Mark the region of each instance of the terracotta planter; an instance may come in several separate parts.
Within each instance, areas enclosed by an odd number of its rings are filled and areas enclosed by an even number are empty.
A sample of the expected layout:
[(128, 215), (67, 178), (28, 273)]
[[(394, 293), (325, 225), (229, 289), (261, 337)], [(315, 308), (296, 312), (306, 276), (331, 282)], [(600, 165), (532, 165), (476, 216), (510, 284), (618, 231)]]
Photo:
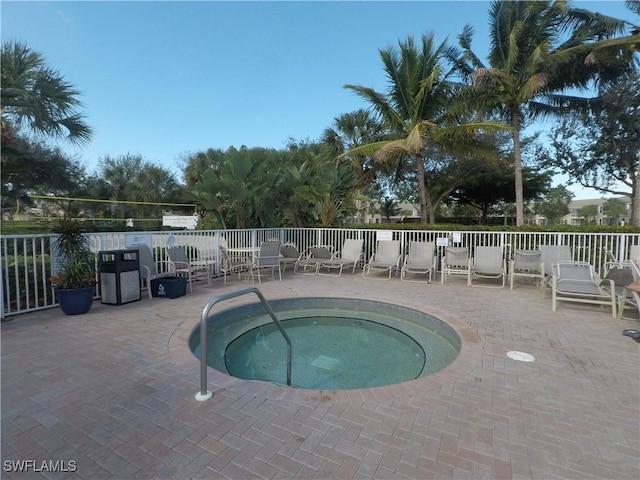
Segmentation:
[(56, 289), (58, 296), (60, 307), (65, 314), (70, 315), (75, 315), (87, 313), (90, 309), (93, 302), (95, 287), (92, 286), (78, 289)]

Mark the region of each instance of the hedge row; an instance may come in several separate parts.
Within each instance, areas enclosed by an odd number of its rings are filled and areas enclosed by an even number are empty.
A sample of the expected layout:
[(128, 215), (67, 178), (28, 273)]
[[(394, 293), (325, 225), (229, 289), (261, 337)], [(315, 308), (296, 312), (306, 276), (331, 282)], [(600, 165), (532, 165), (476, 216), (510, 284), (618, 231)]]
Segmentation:
[[(618, 233), (627, 234), (640, 233), (640, 227), (611, 225), (597, 225), (593, 224), (574, 226), (561, 224), (557, 225), (542, 226), (531, 224), (518, 227), (511, 225), (473, 225), (451, 224), (433, 224), (424, 225), (416, 223), (374, 223), (354, 225), (346, 225), (341, 228), (357, 229), (406, 230), (449, 231), (530, 232), (556, 232), (579, 233)], [(52, 233), (50, 224), (44, 223), (15, 222), (5, 221), (2, 225), (2, 235), (44, 234)], [(123, 221), (107, 225), (98, 225), (87, 222), (87, 231), (96, 232), (107, 232), (111, 231), (120, 232), (129, 230)], [(157, 230), (175, 230), (160, 226)]]
[(376, 224), (371, 224), (349, 225), (343, 228), (360, 229), (403, 230), (450, 231), (476, 231), (499, 232), (556, 232), (579, 233), (618, 233), (627, 234), (640, 233), (640, 227), (631, 226), (605, 225), (597, 225), (593, 224), (576, 226), (562, 224), (543, 226), (532, 224), (522, 226), (504, 225), (472, 225), (450, 224), (429, 224), (425, 225), (412, 223), (401, 224), (397, 223), (393, 223), (385, 224), (380, 223)]

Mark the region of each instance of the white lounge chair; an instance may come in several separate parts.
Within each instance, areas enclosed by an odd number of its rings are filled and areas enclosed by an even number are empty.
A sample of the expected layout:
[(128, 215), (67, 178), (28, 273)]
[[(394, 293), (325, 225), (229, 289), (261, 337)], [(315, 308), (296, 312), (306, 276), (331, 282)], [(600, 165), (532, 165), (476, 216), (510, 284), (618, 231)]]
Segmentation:
[(202, 278), (206, 278), (208, 284), (211, 284), (211, 269), (213, 262), (200, 261), (198, 260), (192, 261), (187, 254), (184, 247), (169, 247), (167, 251), (170, 263), (170, 267), (173, 272), (177, 274), (186, 274), (191, 292), (192, 292), (192, 283), (194, 279)]
[(318, 274), (321, 262), (331, 260), (333, 257), (333, 247), (328, 245), (317, 245), (308, 248), (294, 264), (294, 273), (313, 275)]
[[(502, 288), (505, 286), (506, 274), (506, 262), (504, 256), (502, 247), (496, 246), (478, 246), (474, 248), (474, 253), (470, 265), (468, 280), (468, 285), (489, 288)], [(501, 279), (500, 286), (486, 283), (474, 283), (474, 278), (493, 279)]]
[(271, 268), (273, 277), (277, 268), (280, 282), (282, 279), (280, 257), (280, 252), (281, 242), (278, 240), (268, 240), (261, 243), (260, 252), (252, 261), (250, 270), (252, 279), (254, 282), (254, 274), (257, 274), (259, 284), (261, 281), (260, 270), (266, 268)]
[(552, 310), (556, 312), (557, 302), (561, 301), (603, 305), (610, 306), (613, 318), (616, 318), (616, 304), (615, 285), (611, 279), (601, 280), (591, 265), (585, 262), (559, 262), (553, 265), (552, 286)]
[(135, 247), (139, 250), (140, 271), (141, 290), (146, 288), (150, 299), (152, 298), (151, 281), (157, 279), (173, 276), (173, 272), (158, 272), (156, 261), (150, 249), (147, 245), (140, 245)]
[(510, 289), (513, 290), (514, 282), (515, 277), (531, 278), (536, 280), (536, 281), (540, 287), (540, 283), (544, 281), (544, 267), (542, 261), (542, 250), (522, 250), (515, 250), (514, 255), (510, 262), (509, 274), (510, 282)]
[(468, 281), (470, 265), (469, 251), (467, 247), (446, 247), (441, 270), (441, 283), (443, 285), (448, 275), (462, 275), (466, 276)]
[(401, 258), (400, 245), (400, 241), (384, 240), (382, 241), (378, 241), (375, 253), (371, 257), (368, 263), (364, 265), (363, 272), (363, 278), (377, 278), (370, 275), (374, 272), (384, 273), (388, 272), (387, 280), (391, 278), (391, 274), (395, 270), (397, 277)]
[(541, 245), (540, 248), (542, 252), (542, 260), (544, 279), (541, 285), (541, 287), (543, 298), (546, 294), (547, 287), (551, 287), (551, 282), (553, 274), (553, 266), (559, 262), (572, 262), (573, 260), (572, 254), (569, 245)]
[[(409, 245), (408, 253), (405, 257), (403, 265), (401, 269), (401, 280), (407, 282), (431, 283), (433, 271), (436, 269), (436, 258), (434, 254), (434, 242), (427, 242), (411, 241)], [(417, 275), (429, 275), (426, 282), (418, 279)]]
[[(335, 253), (331, 259), (321, 261), (318, 271), (319, 275), (336, 276), (340, 276), (344, 267), (352, 266), (352, 274), (354, 274), (356, 267), (364, 255), (362, 251), (364, 242), (362, 239), (346, 239), (341, 250)], [(327, 272), (322, 273), (322, 268), (326, 268)], [(335, 270), (337, 270), (337, 274), (331, 273)]]

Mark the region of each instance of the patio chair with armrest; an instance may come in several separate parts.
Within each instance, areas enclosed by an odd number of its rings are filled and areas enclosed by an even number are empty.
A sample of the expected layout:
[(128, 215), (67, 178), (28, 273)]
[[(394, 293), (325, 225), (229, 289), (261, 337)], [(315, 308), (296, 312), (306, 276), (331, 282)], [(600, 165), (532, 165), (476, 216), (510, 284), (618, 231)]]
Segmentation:
[(224, 285), (227, 286), (227, 276), (231, 274), (238, 274), (238, 279), (243, 273), (248, 274), (251, 269), (251, 262), (248, 258), (236, 257), (230, 256), (226, 248), (221, 246), (219, 247), (221, 260), (220, 271), (224, 278)]
[(141, 245), (133, 247), (139, 249), (140, 272), (141, 290), (146, 288), (150, 299), (152, 298), (151, 281), (162, 278), (173, 276), (173, 272), (158, 272), (156, 260), (155, 260), (150, 248), (146, 245)]
[(519, 249), (514, 251), (514, 255), (510, 262), (509, 274), (510, 284), (510, 289), (513, 290), (515, 277), (535, 279), (539, 288), (544, 279), (544, 267), (542, 261), (542, 250), (523, 250)]
[(282, 243), (280, 251), (281, 256), (280, 261), (283, 267), (282, 270), (285, 273), (287, 265), (291, 264), (295, 264), (300, 258), (300, 253), (298, 249), (295, 244), (289, 243)]
[(260, 270), (266, 268), (271, 268), (273, 277), (277, 268), (280, 282), (282, 279), (282, 275), (280, 259), (280, 252), (281, 242), (278, 240), (267, 240), (262, 243), (260, 249), (259, 255), (255, 257), (250, 265), (250, 269), (252, 280), (254, 282), (254, 273), (256, 273), (260, 284), (261, 282)]
[(302, 253), (294, 265), (294, 273), (310, 275), (314, 275), (318, 274), (321, 262), (333, 259), (333, 247), (329, 245), (317, 245), (308, 248), (306, 251)]
[[(615, 287), (615, 291), (618, 298), (618, 319), (628, 318), (624, 316), (625, 310), (631, 309), (635, 311), (640, 315), (640, 280), (640, 260), (632, 259), (629, 261), (628, 266), (615, 266), (609, 269), (605, 275), (605, 278), (613, 280)], [(638, 316), (633, 319), (638, 319)]]
[(613, 318), (616, 318), (616, 302), (615, 287), (612, 279), (600, 279), (593, 266), (585, 262), (574, 262), (560, 261), (552, 266), (552, 310), (556, 311), (558, 301), (603, 305), (610, 306)]
[[(502, 247), (496, 246), (475, 246), (473, 257), (470, 263), (468, 279), (468, 285), (473, 286), (491, 288), (504, 288), (506, 277), (506, 263)], [(474, 280), (479, 278), (486, 279), (501, 279), (501, 285), (495, 285), (487, 283), (474, 283)]]
[[(364, 241), (361, 239), (346, 239), (340, 251), (336, 252), (331, 259), (321, 261), (318, 270), (318, 274), (330, 276), (340, 276), (344, 267), (352, 267), (352, 274), (354, 274), (357, 265), (363, 257), (363, 252), (362, 252)], [(327, 272), (322, 272), (323, 268), (327, 269)], [(337, 274), (331, 273), (335, 270), (337, 270)]]
[(446, 247), (441, 269), (441, 284), (443, 284), (449, 275), (463, 275), (467, 277), (467, 283), (469, 278), (470, 266), (469, 249), (466, 247)]
[[(436, 268), (436, 257), (434, 253), (434, 242), (429, 242), (411, 241), (409, 245), (408, 253), (405, 257), (401, 270), (401, 281), (423, 283), (431, 283), (433, 272)], [(419, 280), (418, 275), (427, 275), (427, 281)]]
[(388, 273), (387, 280), (391, 278), (392, 273), (394, 269), (397, 277), (401, 258), (400, 241), (388, 240), (382, 240), (377, 243), (376, 250), (368, 262), (363, 266), (363, 278), (370, 279), (379, 277), (374, 277), (372, 273)]
[(177, 274), (186, 274), (191, 292), (193, 291), (192, 286), (194, 279), (206, 278), (208, 284), (211, 284), (211, 263), (206, 261), (191, 260), (183, 246), (166, 248), (169, 259), (171, 270)]

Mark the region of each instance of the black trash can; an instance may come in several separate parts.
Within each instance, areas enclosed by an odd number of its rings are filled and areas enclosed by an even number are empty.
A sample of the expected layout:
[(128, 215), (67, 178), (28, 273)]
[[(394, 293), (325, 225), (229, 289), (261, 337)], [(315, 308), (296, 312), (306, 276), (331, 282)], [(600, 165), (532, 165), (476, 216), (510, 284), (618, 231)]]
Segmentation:
[(173, 299), (186, 295), (186, 290), (187, 280), (185, 277), (177, 276), (172, 276), (151, 280), (152, 297), (168, 298)]
[(99, 251), (98, 266), (101, 297), (101, 303), (115, 305), (120, 305), (131, 302), (141, 300), (139, 251), (136, 249), (124, 250)]

